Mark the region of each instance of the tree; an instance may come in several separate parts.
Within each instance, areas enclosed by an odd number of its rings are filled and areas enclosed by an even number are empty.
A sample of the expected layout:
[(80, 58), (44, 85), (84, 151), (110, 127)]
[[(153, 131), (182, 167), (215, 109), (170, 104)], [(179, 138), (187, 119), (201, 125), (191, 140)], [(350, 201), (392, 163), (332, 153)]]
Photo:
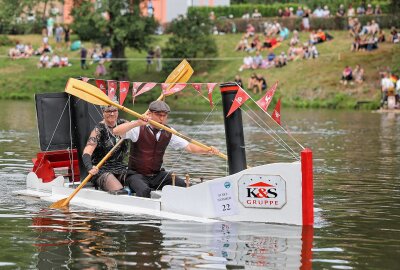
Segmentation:
[[(166, 62), (166, 71), (170, 72), (173, 68), (177, 66), (182, 58), (214, 58), (218, 56), (217, 44), (211, 35), (212, 29), (212, 25), (207, 16), (197, 12), (198, 11), (192, 11), (186, 17), (180, 16), (171, 23), (169, 30), (173, 35), (168, 41), (166, 46), (164, 49), (164, 57), (169, 58), (176, 58), (179, 60)], [(193, 61), (191, 64), (195, 71), (200, 71), (208, 69), (213, 65), (214, 61)]]
[[(141, 15), (139, 7), (140, 1), (127, 0), (115, 1), (110, 1), (104, 0), (99, 2), (83, 1), (77, 4), (72, 13), (74, 20), (72, 26), (72, 30), (83, 40), (99, 43), (104, 46), (110, 46), (112, 52), (113, 58), (125, 59), (125, 48), (129, 46), (140, 51), (148, 48), (152, 41), (151, 37), (157, 25), (155, 21), (152, 17), (146, 17)], [(119, 61), (112, 62), (110, 71), (112, 78), (119, 80), (128, 79), (128, 66), (127, 61)]]

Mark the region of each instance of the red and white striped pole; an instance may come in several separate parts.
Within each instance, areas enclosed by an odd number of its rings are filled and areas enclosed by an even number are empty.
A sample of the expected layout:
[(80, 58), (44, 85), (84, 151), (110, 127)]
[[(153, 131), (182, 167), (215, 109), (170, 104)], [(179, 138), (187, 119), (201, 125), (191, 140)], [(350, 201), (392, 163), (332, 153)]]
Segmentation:
[(313, 203), (314, 199), (313, 192), (313, 170), (312, 153), (311, 149), (307, 148), (301, 152), (301, 159), (302, 181), (302, 207), (303, 225), (314, 225), (314, 207)]

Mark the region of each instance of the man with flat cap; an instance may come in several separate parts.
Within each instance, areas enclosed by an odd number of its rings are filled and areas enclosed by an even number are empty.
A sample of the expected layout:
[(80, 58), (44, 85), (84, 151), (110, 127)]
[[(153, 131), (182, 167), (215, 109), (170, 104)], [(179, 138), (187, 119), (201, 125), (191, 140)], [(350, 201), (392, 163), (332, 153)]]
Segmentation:
[[(168, 114), (171, 108), (163, 101), (158, 100), (150, 103), (147, 116), (138, 120), (119, 125), (113, 129), (114, 133), (132, 141), (129, 158), (128, 171), (128, 175), (126, 181), (130, 188), (135, 191), (137, 196), (142, 197), (150, 197), (151, 190), (161, 190), (163, 186), (172, 184), (172, 180), (171, 173), (167, 172), (162, 169), (163, 159), (167, 146), (170, 146), (177, 150), (182, 149), (192, 153), (205, 154), (217, 154), (220, 152), (212, 146), (210, 151), (204, 149), (196, 145), (167, 131), (158, 129), (154, 126), (148, 123), (148, 118), (163, 125), (167, 123)], [(186, 186), (183, 179), (176, 177), (175, 184), (182, 187)]]

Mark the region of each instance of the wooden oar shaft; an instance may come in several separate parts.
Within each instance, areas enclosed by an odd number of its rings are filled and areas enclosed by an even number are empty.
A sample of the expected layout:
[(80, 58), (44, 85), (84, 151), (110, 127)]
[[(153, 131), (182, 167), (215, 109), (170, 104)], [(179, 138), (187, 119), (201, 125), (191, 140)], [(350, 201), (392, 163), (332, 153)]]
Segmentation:
[[(149, 123), (157, 128), (165, 130), (190, 142), (206, 150), (211, 150), (211, 147), (210, 147), (199, 142), (185, 135), (180, 133), (177, 131), (159, 123), (153, 120), (149, 120)], [(110, 100), (107, 96), (103, 97), (103, 96), (98, 95), (97, 98), (108, 104), (113, 106), (136, 117), (141, 119), (142, 115), (119, 104)], [(91, 95), (91, 91), (85, 89), (81, 87), (77, 86), (72, 86), (77, 89), (90, 95)], [(226, 155), (222, 153), (218, 153), (218, 156), (226, 160), (227, 160), (227, 156)]]
[[(66, 207), (72, 199), (87, 183), (93, 176), (94, 175), (89, 174), (74, 191), (63, 203)], [(120, 139), (115, 145), (103, 158), (96, 166), (98, 169), (102, 167), (104, 164), (111, 156), (118, 147), (123, 143), (124, 139)]]

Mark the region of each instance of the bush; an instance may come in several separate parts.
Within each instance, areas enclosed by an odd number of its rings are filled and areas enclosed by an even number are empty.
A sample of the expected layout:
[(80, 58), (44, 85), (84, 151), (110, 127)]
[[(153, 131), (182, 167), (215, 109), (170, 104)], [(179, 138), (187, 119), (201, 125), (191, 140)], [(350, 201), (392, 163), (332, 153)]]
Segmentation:
[[(247, 24), (251, 23), (255, 27), (257, 32), (263, 32), (264, 28), (264, 22), (270, 22), (274, 20), (278, 21), (282, 26), (286, 27), (290, 30), (301, 29), (302, 19), (296, 17), (284, 18), (272, 17), (274, 18), (250, 19), (218, 19), (215, 24), (217, 25), (218, 30), (228, 33), (237, 32), (245, 32), (246, 30)], [(332, 17), (328, 18), (310, 18), (310, 25), (312, 29), (337, 30), (346, 30), (348, 22), (346, 17)], [(360, 16), (358, 17), (360, 21), (363, 25), (369, 21), (373, 20), (377, 21), (381, 28), (389, 28), (393, 26), (400, 27), (400, 15), (380, 15), (378, 16)]]
[(8, 46), (13, 45), (13, 41), (8, 38), (8, 36), (4, 35), (0, 35), (0, 46)]

